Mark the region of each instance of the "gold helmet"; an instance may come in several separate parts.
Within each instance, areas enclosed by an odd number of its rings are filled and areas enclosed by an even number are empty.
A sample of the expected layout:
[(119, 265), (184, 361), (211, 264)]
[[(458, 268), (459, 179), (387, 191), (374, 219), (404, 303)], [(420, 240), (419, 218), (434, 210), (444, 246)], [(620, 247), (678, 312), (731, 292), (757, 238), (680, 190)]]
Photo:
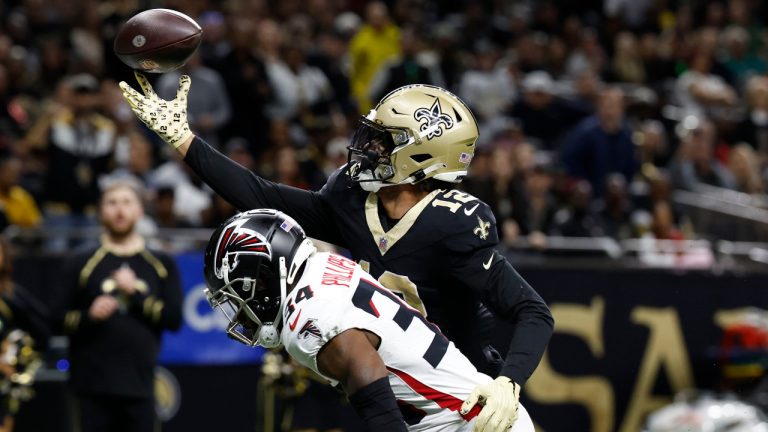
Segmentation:
[(479, 133), (476, 120), (467, 105), (456, 96), (445, 89), (428, 85), (409, 85), (397, 89), (386, 95), (368, 115), (361, 118), (349, 148), (347, 174), (365, 190), (374, 192), (384, 186), (417, 183), (429, 178), (452, 183), (459, 183), (466, 175), (475, 150), (475, 144)]

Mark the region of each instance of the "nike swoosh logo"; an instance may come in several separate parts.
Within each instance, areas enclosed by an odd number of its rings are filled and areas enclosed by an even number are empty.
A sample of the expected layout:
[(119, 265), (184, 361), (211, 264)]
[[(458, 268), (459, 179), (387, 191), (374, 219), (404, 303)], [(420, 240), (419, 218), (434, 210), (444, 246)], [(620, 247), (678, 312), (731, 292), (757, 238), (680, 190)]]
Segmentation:
[(494, 254), (496, 252), (492, 252), (492, 253), (488, 261), (482, 264), (484, 269), (487, 270), (489, 269), (493, 260)]
[(464, 211), (465, 215), (469, 216), (473, 214), (476, 209), (479, 205), (479, 203), (476, 204), (476, 205), (469, 209), (464, 209)]
[(303, 309), (300, 309), (293, 323), (289, 323), (289, 327), (291, 331), (294, 331), (299, 320), (301, 313)]

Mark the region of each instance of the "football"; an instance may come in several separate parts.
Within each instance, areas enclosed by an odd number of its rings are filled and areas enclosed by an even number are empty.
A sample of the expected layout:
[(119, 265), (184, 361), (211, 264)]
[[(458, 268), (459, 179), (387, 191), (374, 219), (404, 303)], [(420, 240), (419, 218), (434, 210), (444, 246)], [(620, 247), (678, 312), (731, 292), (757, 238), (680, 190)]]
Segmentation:
[(130, 67), (144, 72), (163, 73), (171, 71), (183, 66), (199, 46), (202, 39), (202, 28), (191, 18), (179, 12), (168, 9), (150, 9), (137, 14), (124, 23), (118, 32), (114, 42), (114, 51), (121, 61)]

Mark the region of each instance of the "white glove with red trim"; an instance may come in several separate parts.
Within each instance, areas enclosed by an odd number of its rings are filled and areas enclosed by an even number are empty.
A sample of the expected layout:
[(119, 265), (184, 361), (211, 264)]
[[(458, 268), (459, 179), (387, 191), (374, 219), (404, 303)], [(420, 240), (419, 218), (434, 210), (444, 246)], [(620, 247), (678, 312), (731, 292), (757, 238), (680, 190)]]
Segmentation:
[(473, 432), (504, 432), (510, 429), (518, 417), (520, 386), (507, 377), (501, 375), (493, 381), (476, 387), (462, 405), (460, 412), (464, 416), (477, 404), (483, 405), (483, 409), (478, 416), (473, 427)]

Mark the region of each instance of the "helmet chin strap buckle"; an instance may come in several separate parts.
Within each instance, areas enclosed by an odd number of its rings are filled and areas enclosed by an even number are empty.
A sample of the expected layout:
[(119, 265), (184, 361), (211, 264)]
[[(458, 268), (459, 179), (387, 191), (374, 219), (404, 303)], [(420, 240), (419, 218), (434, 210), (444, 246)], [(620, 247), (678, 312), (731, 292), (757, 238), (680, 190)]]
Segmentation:
[(280, 333), (278, 330), (276, 325), (272, 323), (268, 324), (264, 324), (260, 327), (259, 332), (258, 339), (258, 344), (266, 348), (274, 348), (278, 347), (281, 343)]
[(436, 163), (426, 168), (415, 171), (412, 175), (403, 180), (398, 184), (412, 184), (421, 181), (434, 171), (447, 167), (444, 163)]
[(247, 277), (245, 277), (244, 279), (243, 277), (242, 287), (243, 291), (247, 293), (248, 292), (250, 291), (253, 284), (254, 284), (252, 279)]

